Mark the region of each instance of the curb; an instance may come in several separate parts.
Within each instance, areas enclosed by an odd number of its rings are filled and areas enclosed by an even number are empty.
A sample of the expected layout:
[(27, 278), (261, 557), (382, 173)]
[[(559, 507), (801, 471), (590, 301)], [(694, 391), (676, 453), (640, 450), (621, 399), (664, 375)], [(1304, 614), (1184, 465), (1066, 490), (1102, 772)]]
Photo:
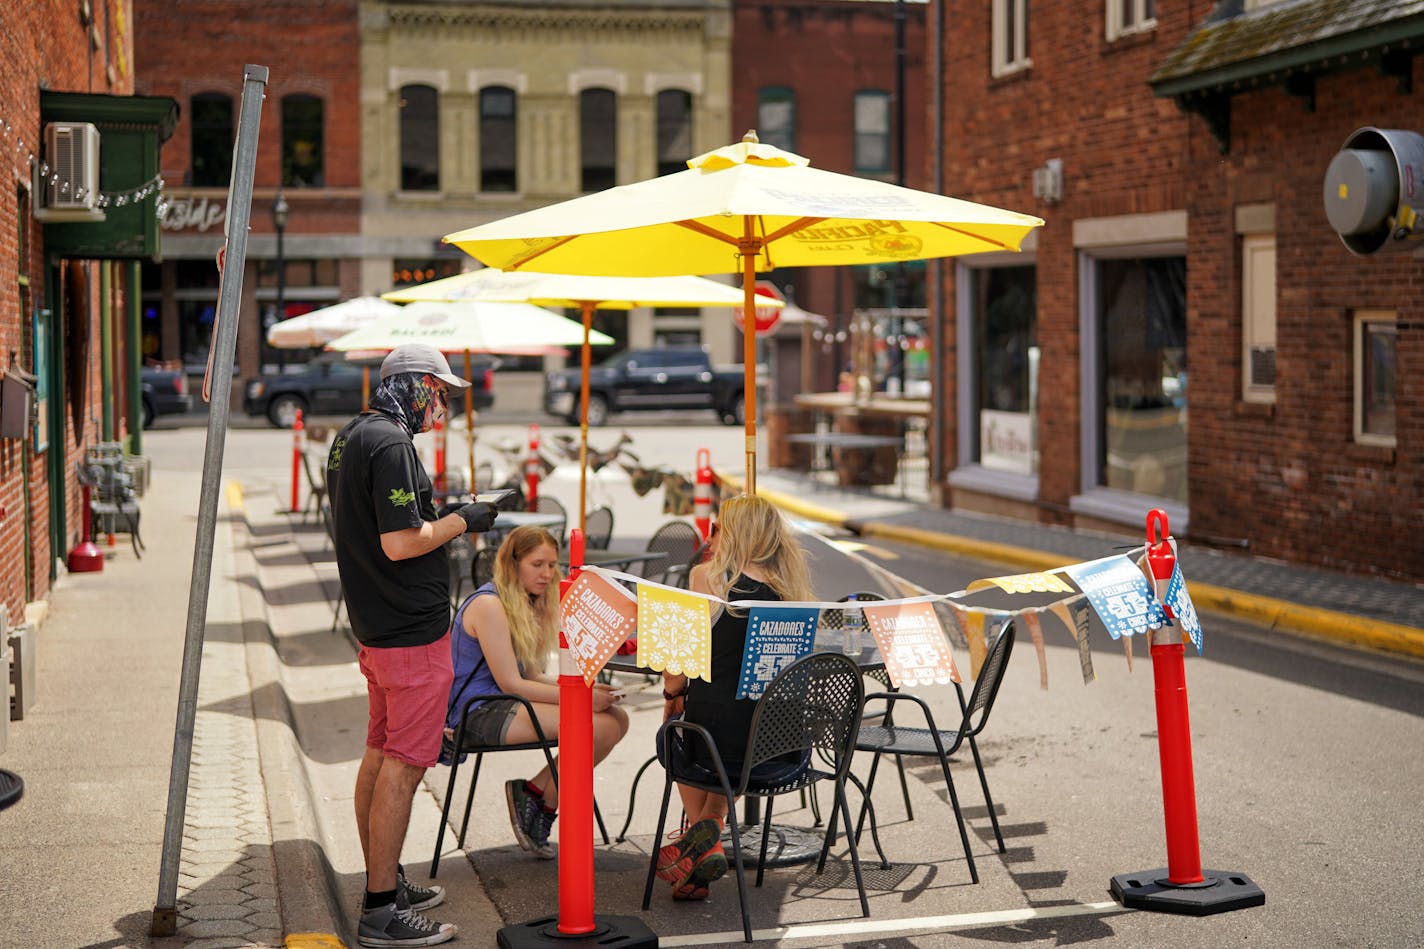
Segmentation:
[[(1424, 658), (1424, 631), (1408, 626), (1315, 607), (1305, 606), (1239, 590), (1193, 581), (1190, 588), (1194, 604), (1201, 610), (1238, 619), (1272, 630), (1326, 640), (1336, 644), (1372, 649)], [(795, 497), (760, 488), (758, 492), (779, 508), (801, 517), (840, 527), (862, 536), (877, 537), (978, 560), (983, 560), (1029, 571), (1051, 570), (1063, 566), (1066, 560), (1060, 555), (899, 525), (853, 519), (841, 512), (815, 505)], [(732, 476), (718, 475), (721, 481), (740, 490), (744, 482)]]
[[(242, 543), (234, 543), (244, 639), (262, 775), (267, 799), (280, 914), (287, 949), (344, 949), (338, 891), (329, 863), (321, 847), (322, 837), (313, 806), (314, 797), (303, 754), (297, 742), (293, 714), (280, 680), (280, 667), (270, 635), (265, 600), (257, 582), (242, 484), (231, 480), (226, 487), (230, 515), (246, 532)], [(281, 786), (274, 788), (273, 775), (282, 775)]]

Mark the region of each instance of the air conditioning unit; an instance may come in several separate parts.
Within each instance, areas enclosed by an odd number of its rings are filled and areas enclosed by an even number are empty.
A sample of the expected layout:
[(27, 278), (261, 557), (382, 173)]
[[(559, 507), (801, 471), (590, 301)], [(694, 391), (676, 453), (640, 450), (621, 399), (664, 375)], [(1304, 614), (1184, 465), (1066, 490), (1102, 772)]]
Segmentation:
[(49, 176), (40, 176), (36, 183), (35, 193), (39, 199), (35, 217), (43, 221), (72, 222), (104, 220), (104, 213), (98, 209), (100, 157), (100, 133), (92, 123), (55, 122), (45, 126), (45, 161), (49, 169)]

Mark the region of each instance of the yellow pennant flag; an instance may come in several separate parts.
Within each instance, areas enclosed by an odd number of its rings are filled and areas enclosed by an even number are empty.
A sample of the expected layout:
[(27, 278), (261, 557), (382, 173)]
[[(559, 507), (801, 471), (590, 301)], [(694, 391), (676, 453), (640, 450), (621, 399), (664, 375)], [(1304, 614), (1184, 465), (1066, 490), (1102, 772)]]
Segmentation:
[(994, 586), (1010, 594), (1055, 592), (1074, 593), (1074, 589), (1061, 578), (1051, 573), (1029, 573), (1016, 575), (979, 579), (969, 584), (967, 591), (972, 592)]
[(1023, 623), (1028, 632), (1034, 646), (1039, 664), (1041, 689), (1048, 690), (1048, 676), (1045, 645), (1039, 612), (1031, 611), (1021, 615)]
[(650, 669), (710, 681), (711, 603), (704, 598), (679, 590), (648, 584), (638, 584), (638, 664)]
[(984, 629), (984, 614), (972, 611), (965, 611), (963, 623), (968, 643), (971, 665), (971, 677), (977, 680), (987, 652)]

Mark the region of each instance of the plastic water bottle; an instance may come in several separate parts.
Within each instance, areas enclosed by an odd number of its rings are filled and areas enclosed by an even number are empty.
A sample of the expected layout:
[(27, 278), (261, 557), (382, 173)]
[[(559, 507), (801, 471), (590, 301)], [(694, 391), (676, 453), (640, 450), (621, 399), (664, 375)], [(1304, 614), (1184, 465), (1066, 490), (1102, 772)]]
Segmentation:
[[(864, 626), (863, 612), (857, 608), (846, 608), (843, 626), (843, 652), (853, 659), (860, 655), (862, 648), (862, 634)], [(853, 597), (847, 602), (855, 602), (855, 598)]]

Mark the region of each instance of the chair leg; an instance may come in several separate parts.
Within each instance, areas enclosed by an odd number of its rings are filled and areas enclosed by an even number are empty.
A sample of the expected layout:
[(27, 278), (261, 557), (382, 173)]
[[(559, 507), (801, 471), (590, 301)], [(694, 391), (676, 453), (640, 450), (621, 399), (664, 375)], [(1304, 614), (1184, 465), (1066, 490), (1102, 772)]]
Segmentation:
[(636, 792), (640, 781), (645, 771), (658, 760), (655, 755), (644, 762), (635, 775), (629, 795), (627, 814), (624, 824), (616, 837), (617, 842), (623, 842), (626, 837), (626, 832), (631, 824), (634, 809)]
[[(835, 840), (841, 816), (840, 810), (834, 799), (832, 803), (830, 822), (823, 836), (823, 845), (817, 863), (816, 872), (819, 876), (824, 870), (825, 864), (829, 851)], [(872, 820), (872, 829), (874, 824)]]
[(726, 788), (726, 795), (729, 802), (728, 818), (733, 846), (734, 866), (736, 873), (740, 906), (742, 917), (745, 941), (749, 944), (753, 941), (750, 922), (739, 828), (730, 788)]
[(907, 816), (907, 820), (913, 821), (914, 817), (903, 760), (902, 756), (896, 754), (895, 759), (897, 769)]
[(650, 856), (646, 879), (642, 905), (644, 911), (649, 909), (653, 884), (655, 876), (660, 847), (663, 836), (672, 787), (671, 771), (666, 777), (655, 835), (650, 850)]
[(976, 866), (973, 857), (965, 823), (947, 761), (947, 756), (940, 756), (940, 761), (964, 850), (971, 875), (971, 882), (978, 884), (979, 880)]
[(877, 751), (872, 760), (872, 765), (864, 786), (864, 796), (861, 811), (855, 827), (855, 835), (858, 840), (863, 831), (866, 814), (870, 806), (871, 794), (881, 758), (881, 753)]
[(441, 855), (441, 849), (446, 828), (459, 765), (458, 755), (453, 755), (450, 767), (450, 774), (443, 806), (441, 818), (437, 833), (435, 848), (429, 875), (433, 880), (436, 876)]
[[(870, 914), (856, 843), (855, 836), (851, 834), (847, 834), (849, 848), (854, 875), (856, 880), (863, 917), (868, 918)], [(848, 826), (850, 818), (848, 806), (844, 792), (844, 785), (842, 781), (836, 784), (836, 801), (843, 813)]]
[[(543, 749), (553, 782), (556, 794), (558, 787), (558, 775), (557, 766), (548, 746)], [(604, 845), (610, 845), (610, 840), (595, 798), (593, 804), (594, 814)]]
[(1006, 853), (1006, 848), (997, 817), (994, 803), (991, 797), (977, 744), (971, 735), (969, 742), (984, 795), (998, 846), (1000, 854)]
[[(880, 858), (882, 869), (888, 869), (890, 865), (878, 835), (878, 824), (873, 805), (867, 789), (853, 773), (848, 771), (846, 777), (857, 785), (862, 794), (863, 800), (863, 808), (868, 807), (871, 834), (877, 852)], [(835, 810), (833, 804), (833, 823), (835, 815)]]
[(472, 777), (457, 845), (463, 849), (465, 843), (468, 821), (471, 813), (473, 800), (482, 764), (483, 753), (476, 755)]
[(758, 868), (754, 885), (759, 888), (762, 886), (763, 882), (770, 836), (771, 836), (771, 819), (775, 796), (769, 796), (764, 799), (765, 813), (763, 817)]

